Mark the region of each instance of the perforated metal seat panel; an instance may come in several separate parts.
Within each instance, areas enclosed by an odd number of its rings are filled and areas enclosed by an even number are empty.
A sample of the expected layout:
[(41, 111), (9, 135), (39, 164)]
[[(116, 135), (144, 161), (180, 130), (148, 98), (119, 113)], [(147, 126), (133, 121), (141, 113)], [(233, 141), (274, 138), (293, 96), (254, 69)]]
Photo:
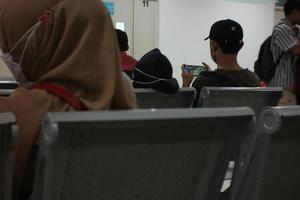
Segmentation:
[(265, 176), (264, 174), (263, 184), (260, 195), (260, 200), (288, 200), (286, 199), (296, 200), (300, 199), (300, 132), (300, 116), (298, 117), (290, 117), (282, 119), (282, 126), (279, 132), (273, 134), (272, 139), (271, 145), (269, 149), (269, 156), (265, 170)]
[(198, 104), (199, 107), (219, 107), (248, 106), (254, 110), (258, 114), (264, 107), (269, 106), (277, 106), (278, 102), (282, 95), (282, 88), (246, 88), (238, 87), (234, 88), (228, 87), (204, 87), (201, 92)]
[(143, 109), (152, 108), (188, 108), (192, 107), (193, 102), (195, 98), (195, 89), (193, 88), (182, 88), (175, 94), (166, 94), (152, 90), (153, 89), (135, 89), (135, 92), (139, 108)]
[(263, 111), (257, 126), (255, 143), (251, 152), (251, 157), (245, 165), (246, 166), (238, 188), (234, 190), (232, 199), (239, 200), (296, 200), (300, 199), (300, 159), (300, 106), (294, 107), (288, 107), (266, 108)]
[[(209, 143), (205, 142), (190, 142), (192, 141), (170, 143), (170, 141), (164, 141), (164, 137), (171, 137), (167, 135), (156, 137), (150, 131), (145, 138), (140, 138), (140, 141), (126, 141), (130, 144), (118, 145), (120, 144), (105, 144), (105, 137), (99, 137), (100, 132), (90, 133), (89, 138), (80, 138), (80, 135), (73, 134), (71, 144), (73, 150), (69, 151), (67, 161), (65, 183), (63, 187), (62, 195), (62, 199), (146, 199), (184, 199), (195, 194), (195, 187), (201, 174), (205, 160), (205, 156), (208, 152)], [(115, 135), (114, 139), (124, 140), (123, 136)], [(147, 125), (143, 128), (139, 128), (141, 132), (147, 132)], [(152, 131), (164, 131), (163, 126), (158, 129)], [(122, 129), (118, 129), (119, 134), (122, 134)], [(187, 176), (190, 172), (194, 176)], [(183, 129), (178, 130), (183, 131)]]
[(12, 126), (15, 125), (16, 121), (14, 115), (11, 113), (0, 113), (0, 199), (5, 199), (3, 200), (9, 199), (11, 198), (12, 184), (12, 179), (13, 173), (12, 175), (13, 160), (12, 153), (14, 145), (14, 140), (12, 130)]
[[(87, 122), (57, 122), (57, 137), (50, 144), (46, 141), (42, 142), (40, 155), (39, 170), (40, 179), (36, 179), (35, 191), (34, 199), (69, 200), (94, 200), (99, 199), (112, 200), (137, 199), (146, 200), (207, 199), (217, 199), (222, 183), (229, 159), (234, 151), (238, 151), (238, 148), (232, 148), (233, 138), (243, 138), (250, 134), (251, 130), (247, 128), (252, 119), (252, 115), (224, 116), (221, 111), (220, 117), (199, 117), (172, 119), (165, 118), (159, 119), (127, 120)], [(49, 136), (50, 132), (43, 134)], [(36, 186), (42, 186), (43, 190)], [(188, 112), (189, 108), (183, 111)], [(228, 124), (233, 125), (228, 128)]]

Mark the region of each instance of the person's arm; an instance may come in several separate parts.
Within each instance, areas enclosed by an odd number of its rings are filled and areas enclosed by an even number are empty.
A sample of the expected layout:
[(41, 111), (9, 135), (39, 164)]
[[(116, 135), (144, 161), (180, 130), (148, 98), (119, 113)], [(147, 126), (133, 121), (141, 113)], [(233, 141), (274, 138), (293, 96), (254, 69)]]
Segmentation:
[(208, 79), (207, 78), (202, 76), (203, 77), (197, 77), (194, 81), (192, 85), (192, 88), (193, 86), (196, 90), (196, 97), (193, 103), (193, 107), (198, 107), (199, 105), (199, 97), (203, 86), (204, 86), (208, 83)]
[(298, 44), (290, 49), (290, 51), (293, 55), (298, 56), (300, 56), (300, 44), (298, 40)]
[(279, 29), (274, 32), (274, 43), (284, 52), (290, 52), (294, 55), (300, 55), (300, 44), (298, 39), (295, 35), (295, 33), (291, 30)]

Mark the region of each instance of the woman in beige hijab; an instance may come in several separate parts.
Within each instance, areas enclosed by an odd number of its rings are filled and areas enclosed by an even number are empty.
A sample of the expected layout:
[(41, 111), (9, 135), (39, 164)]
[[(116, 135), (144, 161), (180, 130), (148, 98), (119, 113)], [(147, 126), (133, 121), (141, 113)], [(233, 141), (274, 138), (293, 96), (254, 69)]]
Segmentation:
[[(110, 17), (101, 0), (90, 0), (86, 1), (78, 0), (0, 0), (0, 45), (4, 53), (2, 57), (15, 75), (17, 79), (23, 83), (24, 87), (19, 88), (8, 98), (0, 98), (0, 112), (13, 112), (16, 116), (17, 122), (19, 127), (20, 141), (16, 149), (14, 188), (14, 194), (18, 194), (20, 190), (26, 165), (32, 148), (37, 141), (42, 120), (46, 112), (51, 111), (92, 110), (125, 109), (135, 108), (136, 103), (130, 85), (122, 76), (119, 57), (118, 46)], [(21, 64), (20, 72), (16, 63)], [(11, 54), (14, 63), (9, 59)]]

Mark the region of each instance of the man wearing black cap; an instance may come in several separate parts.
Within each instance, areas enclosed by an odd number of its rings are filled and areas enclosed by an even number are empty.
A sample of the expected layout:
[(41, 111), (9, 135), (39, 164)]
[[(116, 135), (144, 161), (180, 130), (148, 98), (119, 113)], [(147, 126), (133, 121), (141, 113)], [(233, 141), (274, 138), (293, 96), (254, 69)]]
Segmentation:
[[(235, 87), (258, 87), (260, 84), (259, 80), (255, 74), (247, 69), (243, 69), (239, 64), (237, 60), (238, 51), (239, 52), (243, 46), (243, 30), (239, 23), (229, 19), (225, 20), (216, 21), (211, 28), (209, 36), (205, 40), (210, 39), (210, 46), (211, 56), (213, 60), (217, 65), (217, 69), (213, 71), (206, 71), (201, 73), (194, 81), (192, 86), (196, 88), (198, 96), (203, 86)], [(194, 78), (193, 75), (187, 72), (183, 68), (182, 73), (183, 83), (183, 87), (189, 87)]]

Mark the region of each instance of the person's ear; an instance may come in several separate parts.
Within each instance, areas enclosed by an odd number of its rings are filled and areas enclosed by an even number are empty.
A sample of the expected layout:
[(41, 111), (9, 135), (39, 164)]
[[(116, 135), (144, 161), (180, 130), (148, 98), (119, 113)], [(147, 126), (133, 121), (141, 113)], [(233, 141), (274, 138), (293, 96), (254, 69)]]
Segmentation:
[(211, 48), (214, 52), (218, 50), (217, 49), (219, 48), (219, 45), (213, 40), (211, 40)]
[(238, 54), (240, 50), (241, 50), (244, 45), (244, 44), (243, 40), (240, 44), (240, 46), (236, 54)]
[(240, 49), (244, 46), (244, 42), (242, 40)]

